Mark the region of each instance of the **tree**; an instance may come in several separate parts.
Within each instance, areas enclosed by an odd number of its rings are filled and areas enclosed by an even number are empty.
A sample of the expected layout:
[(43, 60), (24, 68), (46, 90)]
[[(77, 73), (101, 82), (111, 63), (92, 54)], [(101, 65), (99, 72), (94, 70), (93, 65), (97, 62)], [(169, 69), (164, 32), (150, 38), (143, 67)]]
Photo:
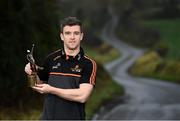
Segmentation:
[(38, 62), (42, 61), (43, 56), (51, 49), (57, 48), (58, 36), (58, 29), (59, 19), (56, 13), (56, 5), (55, 1), (31, 0), (32, 1), (24, 0), (18, 0), (8, 1), (4, 0), (0, 2), (1, 15), (0, 30), (0, 49), (1, 53), (0, 60), (1, 65), (0, 66), (1, 70), (0, 71), (1, 75), (0, 76), (0, 91), (1, 101), (0, 105), (17, 105), (18, 103), (26, 100), (27, 101), (31, 94), (30, 91), (27, 91), (27, 82), (26, 77), (24, 71), (24, 67), (27, 62), (26, 59), (26, 49), (31, 48), (32, 42), (36, 44), (35, 50), (36, 54), (35, 55)]

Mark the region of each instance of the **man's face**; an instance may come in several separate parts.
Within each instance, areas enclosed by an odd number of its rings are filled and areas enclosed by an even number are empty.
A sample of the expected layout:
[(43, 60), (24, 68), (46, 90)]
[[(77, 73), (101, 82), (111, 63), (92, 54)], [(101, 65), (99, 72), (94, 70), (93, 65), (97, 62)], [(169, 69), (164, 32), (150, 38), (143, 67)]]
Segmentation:
[(64, 43), (64, 46), (69, 49), (72, 50), (74, 50), (78, 48), (79, 46), (80, 48), (80, 41), (81, 41), (83, 37), (83, 33), (81, 33), (80, 27), (79, 25), (69, 26), (68, 25), (63, 28), (63, 33), (60, 34), (61, 39)]

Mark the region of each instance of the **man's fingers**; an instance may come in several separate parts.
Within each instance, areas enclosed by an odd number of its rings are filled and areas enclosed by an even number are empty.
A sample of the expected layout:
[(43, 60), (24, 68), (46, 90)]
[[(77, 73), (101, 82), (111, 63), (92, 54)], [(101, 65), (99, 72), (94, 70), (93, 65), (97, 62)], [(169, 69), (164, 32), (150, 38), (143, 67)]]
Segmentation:
[(43, 84), (35, 84), (35, 87), (37, 87), (41, 88), (45, 85)]
[(42, 94), (44, 93), (40, 87), (34, 86), (33, 85), (32, 89)]
[(39, 90), (41, 88), (34, 86), (33, 85), (32, 89), (37, 90)]
[(32, 73), (31, 66), (30, 68), (30, 63), (29, 63), (27, 64), (26, 65), (24, 71), (29, 75), (33, 74)]
[(38, 90), (42, 90), (42, 86), (38, 86), (36, 85), (31, 88)]

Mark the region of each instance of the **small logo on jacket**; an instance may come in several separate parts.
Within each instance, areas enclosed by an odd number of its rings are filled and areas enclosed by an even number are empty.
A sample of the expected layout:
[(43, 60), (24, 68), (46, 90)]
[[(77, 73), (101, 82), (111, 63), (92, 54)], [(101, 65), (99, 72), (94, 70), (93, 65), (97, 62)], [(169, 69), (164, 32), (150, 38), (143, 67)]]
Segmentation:
[(80, 65), (76, 65), (73, 69), (72, 67), (71, 70), (73, 72), (81, 72), (82, 69), (78, 66)]
[(56, 69), (62, 65), (59, 63), (58, 63), (54, 66), (52, 66), (52, 69)]

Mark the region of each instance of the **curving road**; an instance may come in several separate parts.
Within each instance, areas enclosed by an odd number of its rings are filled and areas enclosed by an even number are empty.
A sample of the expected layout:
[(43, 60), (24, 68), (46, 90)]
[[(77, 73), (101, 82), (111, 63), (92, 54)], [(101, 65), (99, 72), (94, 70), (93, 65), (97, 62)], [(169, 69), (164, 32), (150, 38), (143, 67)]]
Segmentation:
[[(104, 66), (106, 67), (106, 68), (112, 76), (114, 80), (115, 80), (125, 88), (125, 92), (126, 102), (122, 104), (119, 104), (110, 110), (111, 111), (106, 111), (105, 113), (101, 113), (101, 111), (94, 116), (93, 120), (115, 120), (119, 119), (124, 120), (160, 120), (176, 120), (180, 119), (180, 85), (178, 85), (159, 80), (150, 79), (144, 78), (133, 77), (127, 73), (128, 68), (129, 68), (138, 57), (143, 54), (144, 50), (138, 49), (126, 44), (118, 39), (114, 34), (114, 28), (116, 28), (117, 24), (119, 18), (111, 12), (112, 18), (112, 20), (107, 23), (103, 30), (102, 35), (103, 40), (104, 40), (119, 50), (122, 55), (121, 58), (118, 59)], [(103, 106), (100, 110), (104, 109), (104, 107)]]

